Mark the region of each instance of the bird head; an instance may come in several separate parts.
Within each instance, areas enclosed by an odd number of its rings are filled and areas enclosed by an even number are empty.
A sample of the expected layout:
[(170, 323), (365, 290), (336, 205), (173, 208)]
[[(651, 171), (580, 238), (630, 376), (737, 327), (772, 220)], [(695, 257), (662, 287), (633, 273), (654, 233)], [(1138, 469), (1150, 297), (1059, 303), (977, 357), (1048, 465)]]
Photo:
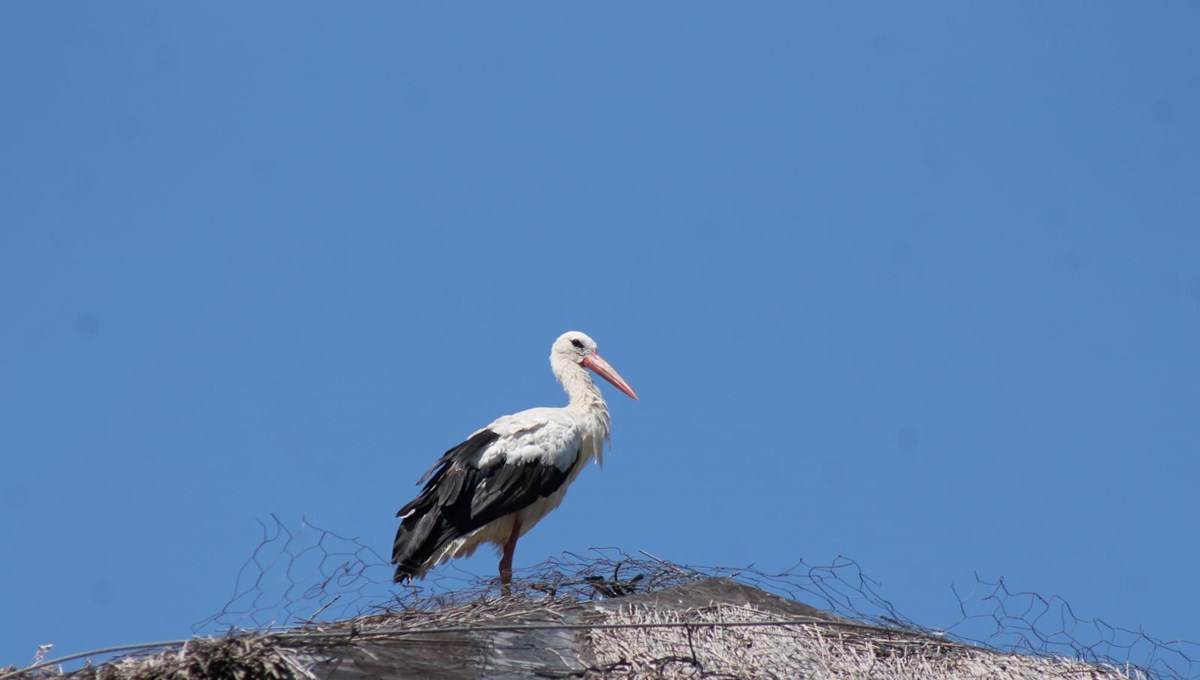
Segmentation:
[(557, 338), (552, 347), (551, 362), (568, 361), (588, 368), (633, 399), (638, 400), (636, 393), (611, 365), (599, 355), (595, 341), (585, 333), (578, 331), (568, 331)]

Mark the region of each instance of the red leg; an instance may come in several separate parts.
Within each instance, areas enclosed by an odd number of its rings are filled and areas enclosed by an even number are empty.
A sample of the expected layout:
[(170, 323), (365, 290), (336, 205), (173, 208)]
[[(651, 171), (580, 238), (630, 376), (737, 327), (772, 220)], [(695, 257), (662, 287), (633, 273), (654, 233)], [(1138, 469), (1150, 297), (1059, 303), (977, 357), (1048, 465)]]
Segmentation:
[(516, 544), (520, 534), (521, 524), (519, 517), (514, 517), (512, 529), (508, 541), (504, 544), (502, 557), (499, 566), (499, 570), (503, 593), (508, 595), (512, 572), (512, 562)]

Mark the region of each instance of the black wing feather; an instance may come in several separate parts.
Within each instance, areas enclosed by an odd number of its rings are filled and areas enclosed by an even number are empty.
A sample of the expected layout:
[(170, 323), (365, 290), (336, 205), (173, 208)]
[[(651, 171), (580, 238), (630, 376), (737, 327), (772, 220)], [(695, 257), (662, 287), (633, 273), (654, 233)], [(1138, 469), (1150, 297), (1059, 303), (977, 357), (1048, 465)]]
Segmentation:
[(521, 510), (541, 498), (551, 495), (564, 484), (569, 473), (552, 465), (534, 462), (519, 464), (496, 463), (484, 468), (476, 466), (477, 455), (500, 437), (494, 431), (484, 429), (445, 453), (421, 481), (429, 480), (420, 494), (396, 514), (403, 519), (394, 541), (392, 561), (396, 564), (395, 581), (402, 582), (423, 571), (427, 562), (446, 544), (508, 514)]

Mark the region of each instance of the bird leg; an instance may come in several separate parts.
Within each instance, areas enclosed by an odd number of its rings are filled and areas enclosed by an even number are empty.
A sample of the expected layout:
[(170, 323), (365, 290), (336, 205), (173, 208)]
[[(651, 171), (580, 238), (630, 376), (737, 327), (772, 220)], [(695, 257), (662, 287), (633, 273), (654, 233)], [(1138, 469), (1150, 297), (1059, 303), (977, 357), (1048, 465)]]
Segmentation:
[(511, 533), (508, 541), (504, 544), (502, 556), (499, 565), (499, 570), (502, 594), (506, 595), (510, 595), (510, 586), (512, 574), (512, 562), (516, 544), (521, 530), (521, 522), (519, 517), (514, 517)]

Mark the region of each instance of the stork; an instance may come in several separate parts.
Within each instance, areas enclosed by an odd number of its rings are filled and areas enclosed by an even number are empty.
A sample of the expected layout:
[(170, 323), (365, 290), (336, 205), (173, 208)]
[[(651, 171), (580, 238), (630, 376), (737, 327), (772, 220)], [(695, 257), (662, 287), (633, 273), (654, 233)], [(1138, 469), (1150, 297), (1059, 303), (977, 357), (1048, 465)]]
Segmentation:
[(535, 408), (500, 417), (445, 453), (416, 484), (426, 484), (418, 496), (396, 514), (402, 520), (394, 541), (392, 561), (396, 566), (394, 581), (405, 582), (452, 558), (471, 555), (483, 542), (500, 546), (499, 578), (506, 592), (511, 580), (513, 556), (518, 539), (562, 502), (567, 489), (591, 459), (602, 464), (603, 448), (610, 434), (610, 416), (605, 400), (586, 369), (590, 369), (636, 401), (639, 397), (611, 365), (598, 354), (596, 342), (582, 332), (570, 331), (555, 339), (550, 356), (551, 369), (570, 399), (565, 408)]

